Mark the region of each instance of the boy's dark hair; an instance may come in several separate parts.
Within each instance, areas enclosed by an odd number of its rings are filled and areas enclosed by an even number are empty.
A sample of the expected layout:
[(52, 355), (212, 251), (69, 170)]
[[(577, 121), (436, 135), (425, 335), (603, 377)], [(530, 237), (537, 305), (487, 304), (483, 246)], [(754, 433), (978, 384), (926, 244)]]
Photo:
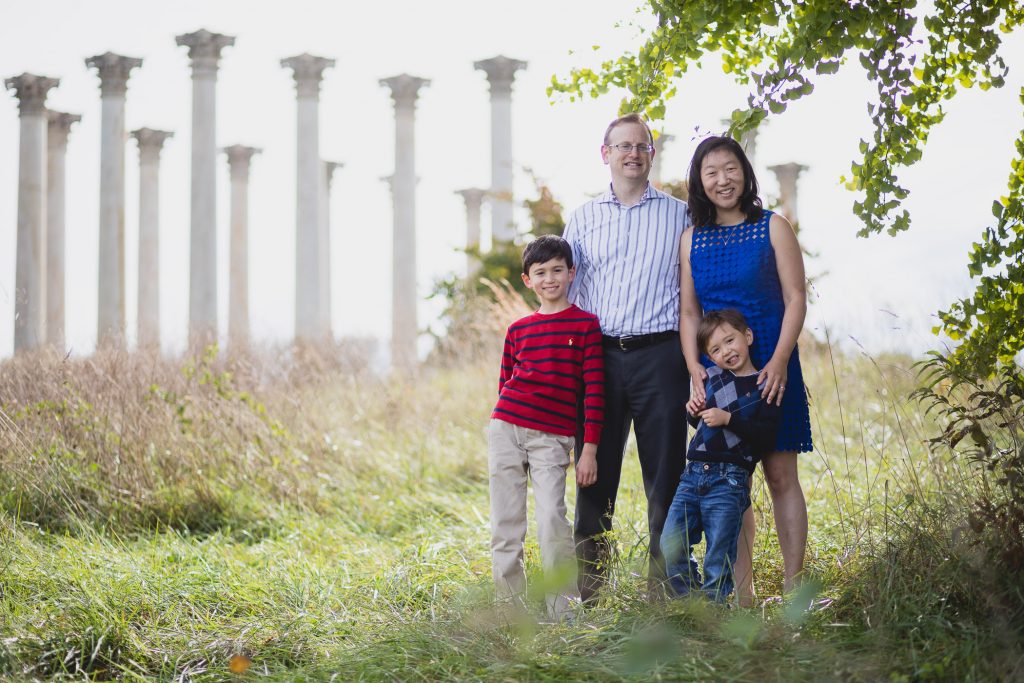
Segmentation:
[(646, 129), (651, 145), (655, 142), (649, 126), (640, 114), (636, 113), (629, 113), (617, 118), (610, 123), (606, 129), (603, 140), (603, 145), (608, 145), (610, 140), (610, 135), (613, 129), (622, 124), (631, 123), (641, 124)]
[(729, 136), (712, 136), (705, 139), (698, 145), (690, 164), (688, 178), (688, 209), (693, 225), (697, 227), (705, 227), (715, 225), (717, 220), (716, 208), (705, 192), (701, 173), (703, 161), (711, 152), (721, 149), (731, 152), (737, 157), (744, 175), (744, 186), (739, 201), (739, 207), (749, 222), (755, 222), (762, 217), (762, 204), (758, 194), (758, 185), (753, 168), (741, 145)]
[(560, 236), (554, 235), (542, 235), (525, 246), (523, 254), (523, 274), (528, 275), (531, 266), (538, 263), (544, 263), (552, 259), (560, 258), (564, 260), (568, 268), (573, 268), (573, 257), (571, 248), (568, 242)]
[(706, 312), (703, 317), (697, 332), (697, 341), (700, 352), (706, 353), (710, 338), (714, 331), (724, 324), (728, 324), (741, 333), (745, 332), (750, 328), (743, 314), (735, 309), (730, 308)]

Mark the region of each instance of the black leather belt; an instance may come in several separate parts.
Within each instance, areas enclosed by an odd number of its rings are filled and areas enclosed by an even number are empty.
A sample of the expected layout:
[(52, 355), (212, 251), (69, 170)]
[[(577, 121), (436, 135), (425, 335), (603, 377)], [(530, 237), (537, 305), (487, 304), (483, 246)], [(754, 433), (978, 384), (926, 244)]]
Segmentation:
[(625, 352), (632, 351), (674, 338), (678, 340), (679, 336), (678, 331), (671, 330), (662, 332), (641, 335), (617, 337), (602, 335), (603, 346), (615, 348)]

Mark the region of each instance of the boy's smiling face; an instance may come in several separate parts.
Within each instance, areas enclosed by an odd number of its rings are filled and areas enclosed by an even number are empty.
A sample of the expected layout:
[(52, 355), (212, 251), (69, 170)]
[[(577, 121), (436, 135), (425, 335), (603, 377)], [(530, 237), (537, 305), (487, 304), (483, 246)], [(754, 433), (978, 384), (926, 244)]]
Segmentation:
[(574, 277), (575, 269), (568, 267), (565, 260), (561, 258), (554, 258), (547, 261), (530, 265), (528, 273), (522, 275), (524, 284), (536, 294), (542, 304), (542, 308), (555, 307), (567, 303), (568, 288)]
[(711, 334), (708, 340), (706, 351), (709, 358), (719, 367), (741, 375), (754, 373), (755, 369), (750, 359), (749, 348), (753, 341), (753, 333), (749, 328), (741, 332), (730, 324), (723, 322)]

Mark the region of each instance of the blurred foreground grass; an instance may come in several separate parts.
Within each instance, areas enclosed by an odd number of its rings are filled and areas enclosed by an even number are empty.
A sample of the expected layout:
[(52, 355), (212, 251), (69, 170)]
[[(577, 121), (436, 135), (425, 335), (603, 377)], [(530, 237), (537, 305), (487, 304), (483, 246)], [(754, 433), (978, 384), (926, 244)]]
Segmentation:
[[(691, 600), (651, 605), (644, 601), (645, 504), (634, 451), (628, 455), (616, 517), (618, 554), (607, 596), (572, 626), (498, 623), (491, 609), (486, 451), (484, 433), (496, 386), (496, 359), (465, 360), (458, 369), (435, 367), (407, 380), (382, 380), (363, 371), (359, 353), (298, 356), (290, 353), (226, 360), (212, 356), (186, 363), (113, 353), (84, 360), (21, 356), (0, 366), (0, 674), (11, 680), (440, 680), (1009, 680), (1024, 675), (1024, 647), (1014, 611), (993, 603), (996, 583), (978, 550), (961, 539), (967, 500), (979, 485), (976, 471), (954, 453), (927, 447), (934, 429), (907, 397), (916, 385), (909, 358), (834, 354), (808, 339), (801, 351), (812, 399), (815, 452), (801, 456), (801, 475), (811, 514), (807, 593), (788, 604), (727, 612)], [(780, 593), (781, 565), (766, 490), (755, 482), (755, 503), (762, 529), (755, 552), (757, 591), (762, 598)], [(527, 570), (536, 575), (540, 557), (530, 541)], [(813, 596), (823, 609), (805, 611)]]

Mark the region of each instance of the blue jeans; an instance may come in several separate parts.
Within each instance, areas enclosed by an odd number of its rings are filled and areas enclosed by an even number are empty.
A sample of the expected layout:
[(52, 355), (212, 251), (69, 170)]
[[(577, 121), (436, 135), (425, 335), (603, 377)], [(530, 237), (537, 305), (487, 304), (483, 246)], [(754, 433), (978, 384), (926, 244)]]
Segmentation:
[[(732, 568), (736, 561), (738, 541), (744, 512), (750, 504), (749, 479), (750, 475), (742, 466), (725, 463), (688, 461), (670, 507), (660, 545), (666, 561), (669, 584), (679, 597), (694, 591), (702, 591), (709, 599), (725, 603), (733, 589), (734, 583)], [(693, 548), (700, 540), (702, 532), (706, 538), (703, 581), (692, 554)]]

